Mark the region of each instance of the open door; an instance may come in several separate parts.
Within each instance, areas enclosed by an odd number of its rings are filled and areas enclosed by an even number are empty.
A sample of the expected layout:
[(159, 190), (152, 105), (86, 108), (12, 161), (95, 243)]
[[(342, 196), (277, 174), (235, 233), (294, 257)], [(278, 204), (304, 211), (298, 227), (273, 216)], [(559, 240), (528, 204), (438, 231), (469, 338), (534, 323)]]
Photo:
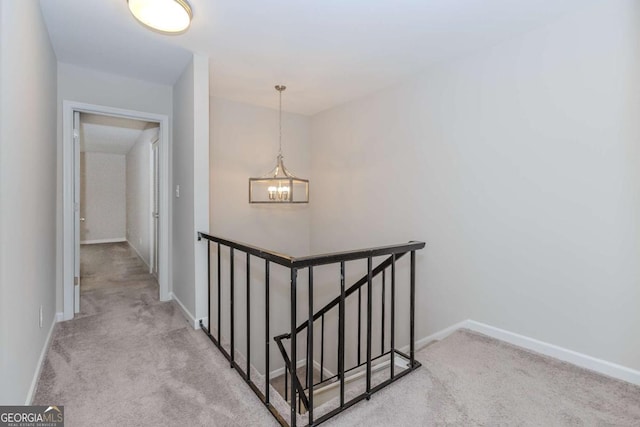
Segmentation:
[(74, 110), (73, 117), (73, 177), (74, 175), (73, 190), (74, 228), (74, 313), (80, 313), (80, 223), (81, 219), (80, 214), (80, 149), (80, 113)]
[(151, 204), (152, 213), (151, 248), (151, 273), (157, 280), (158, 276), (159, 253), (158, 249), (159, 241), (159, 189), (159, 160), (158, 139), (152, 144), (151, 167), (151, 176), (152, 186), (151, 193), (152, 197)]

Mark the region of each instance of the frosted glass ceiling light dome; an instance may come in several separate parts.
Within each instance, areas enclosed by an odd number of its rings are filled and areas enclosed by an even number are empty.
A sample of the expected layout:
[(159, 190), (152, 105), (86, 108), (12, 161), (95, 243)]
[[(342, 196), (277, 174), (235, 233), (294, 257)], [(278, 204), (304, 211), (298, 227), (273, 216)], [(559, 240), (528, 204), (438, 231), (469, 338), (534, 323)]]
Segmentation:
[(172, 34), (181, 33), (187, 30), (190, 25), (192, 18), (192, 13), (190, 5), (184, 0), (127, 0), (130, 11), (139, 22), (152, 29), (163, 33)]

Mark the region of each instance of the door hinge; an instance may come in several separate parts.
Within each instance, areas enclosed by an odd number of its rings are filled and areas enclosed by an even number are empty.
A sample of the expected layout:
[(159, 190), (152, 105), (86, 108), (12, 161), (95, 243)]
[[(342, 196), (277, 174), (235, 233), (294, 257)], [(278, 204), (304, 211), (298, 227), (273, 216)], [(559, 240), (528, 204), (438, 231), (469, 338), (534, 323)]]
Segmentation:
[(75, 276), (74, 279), (74, 286), (78, 286), (79, 284), (79, 277)]

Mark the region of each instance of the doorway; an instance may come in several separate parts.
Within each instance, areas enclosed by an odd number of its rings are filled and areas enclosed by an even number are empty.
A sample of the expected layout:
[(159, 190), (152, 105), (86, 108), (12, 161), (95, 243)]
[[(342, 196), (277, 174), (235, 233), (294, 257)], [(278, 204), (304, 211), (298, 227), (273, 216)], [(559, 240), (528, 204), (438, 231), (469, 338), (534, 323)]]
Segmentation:
[[(69, 320), (80, 310), (81, 262), (80, 256), (81, 244), (98, 244), (112, 242), (127, 242), (148, 267), (149, 273), (154, 274), (158, 282), (159, 299), (163, 301), (169, 300), (168, 279), (170, 270), (168, 253), (170, 238), (169, 217), (168, 116), (65, 101), (63, 107), (63, 286), (64, 320)], [(138, 173), (137, 181), (148, 183), (145, 190), (134, 194), (117, 195), (118, 189), (110, 188), (112, 200), (102, 200), (94, 194), (91, 207), (88, 203), (88, 185), (116, 187), (118, 179), (109, 179), (104, 170), (119, 170), (128, 165), (125, 155), (136, 148), (126, 146), (123, 139), (113, 138), (118, 133), (140, 133), (137, 149), (145, 155), (137, 155), (130, 174)], [(147, 206), (138, 214), (142, 220), (126, 220), (130, 212), (126, 212), (127, 198), (133, 203)], [(83, 185), (82, 174), (87, 174), (90, 165), (97, 165), (101, 172), (88, 174)], [(100, 132), (108, 136), (111, 131), (110, 141), (118, 140), (115, 145), (100, 137)], [(118, 205), (124, 199), (125, 212)], [(103, 132), (109, 126), (110, 131)]]
[[(153, 155), (157, 153), (159, 123), (88, 113), (76, 113), (74, 128), (78, 129), (80, 150), (79, 175), (79, 214), (80, 266), (77, 286), (85, 293), (93, 284), (100, 283), (98, 271), (109, 263), (100, 262), (101, 257), (107, 258), (115, 248), (125, 249), (140, 260), (149, 274), (157, 273), (157, 237), (159, 230), (154, 225), (157, 221), (156, 196), (155, 185), (158, 181), (158, 169), (154, 167)], [(75, 314), (80, 311), (78, 295), (76, 291)]]

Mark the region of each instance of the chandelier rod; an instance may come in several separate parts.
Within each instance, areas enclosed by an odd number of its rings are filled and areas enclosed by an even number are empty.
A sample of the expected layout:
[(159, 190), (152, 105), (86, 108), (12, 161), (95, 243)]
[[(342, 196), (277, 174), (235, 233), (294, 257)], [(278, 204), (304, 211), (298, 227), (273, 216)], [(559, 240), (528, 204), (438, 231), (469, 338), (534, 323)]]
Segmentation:
[(286, 88), (286, 86), (282, 85), (276, 85), (275, 88), (279, 93), (279, 148), (278, 157), (282, 157), (282, 93)]

